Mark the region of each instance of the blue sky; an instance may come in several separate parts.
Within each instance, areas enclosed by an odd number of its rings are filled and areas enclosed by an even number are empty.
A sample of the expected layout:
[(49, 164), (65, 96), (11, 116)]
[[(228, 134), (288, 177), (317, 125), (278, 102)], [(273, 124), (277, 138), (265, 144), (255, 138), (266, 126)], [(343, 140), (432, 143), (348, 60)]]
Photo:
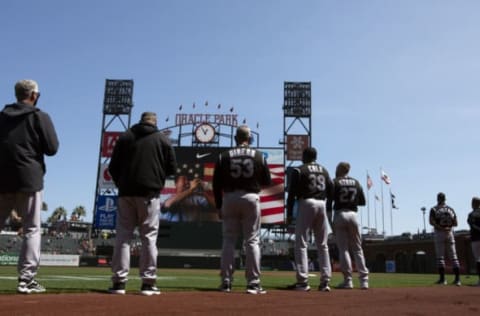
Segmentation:
[[(135, 83), (132, 121), (136, 122), (143, 111), (154, 110), (162, 117), (173, 116), (181, 105), (210, 103), (234, 106), (238, 115), (252, 125), (258, 123), (262, 146), (275, 147), (283, 135), (283, 81), (310, 81), (312, 85), (312, 143), (319, 151), (319, 161), (333, 173), (338, 161), (349, 161), (352, 166), (351, 174), (365, 184), (367, 169), (375, 183), (370, 192), (370, 226), (374, 226), (374, 194), (380, 195), (380, 167), (390, 176), (398, 210), (393, 211), (393, 234), (423, 230), (422, 206), (431, 207), (439, 190), (446, 193), (448, 203), (457, 211), (460, 229), (466, 229), (471, 197), (480, 194), (476, 181), (479, 177), (477, 157), (480, 89), (480, 45), (478, 41), (480, 1), (408, 0), (369, 0), (359, 1), (287, 0), (117, 1), (5, 0), (0, 3), (0, 100), (5, 104), (14, 102), (13, 85), (18, 79), (31, 78), (39, 82), (42, 95), (39, 107), (50, 114), (56, 126), (61, 145), (57, 156), (47, 159), (45, 199), (51, 210), (61, 205), (70, 211), (77, 205), (85, 205), (92, 219), (102, 120), (102, 108), (105, 79), (133, 79)], [(391, 234), (388, 187), (384, 185), (386, 233)], [(381, 206), (377, 203), (377, 228), (382, 231)], [(367, 211), (365, 207), (362, 218), (366, 226)]]

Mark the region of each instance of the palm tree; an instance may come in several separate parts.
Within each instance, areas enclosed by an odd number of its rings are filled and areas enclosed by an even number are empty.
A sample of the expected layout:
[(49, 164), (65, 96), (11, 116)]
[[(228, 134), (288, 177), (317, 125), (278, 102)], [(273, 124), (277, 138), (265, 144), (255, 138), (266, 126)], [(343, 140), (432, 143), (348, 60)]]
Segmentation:
[(55, 223), (66, 217), (67, 213), (66, 209), (64, 207), (60, 206), (55, 209), (52, 214), (47, 220), (48, 223)]
[(86, 216), (86, 210), (84, 206), (80, 205), (76, 207), (75, 207), (73, 211), (72, 212), (72, 216), (74, 216), (75, 215), (80, 222), (81, 218)]

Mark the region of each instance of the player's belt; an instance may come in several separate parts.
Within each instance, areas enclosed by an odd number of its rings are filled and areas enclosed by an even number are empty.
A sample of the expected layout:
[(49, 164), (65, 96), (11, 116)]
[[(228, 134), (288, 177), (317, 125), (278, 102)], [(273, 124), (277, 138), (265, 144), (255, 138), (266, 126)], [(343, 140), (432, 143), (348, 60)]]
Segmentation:
[(300, 197), (297, 199), (302, 200), (312, 199), (324, 201), (325, 199), (326, 198), (312, 197)]
[(333, 211), (338, 212), (357, 212), (357, 210), (347, 209), (336, 209)]
[(254, 193), (260, 193), (254, 190), (238, 189), (227, 189), (229, 190), (224, 190), (225, 193), (239, 192)]

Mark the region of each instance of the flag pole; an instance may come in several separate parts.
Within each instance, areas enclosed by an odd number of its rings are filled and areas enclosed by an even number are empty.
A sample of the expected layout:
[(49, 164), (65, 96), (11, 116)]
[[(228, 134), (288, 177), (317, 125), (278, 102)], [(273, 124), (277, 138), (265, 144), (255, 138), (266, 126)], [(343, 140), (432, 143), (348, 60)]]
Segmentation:
[(391, 190), (389, 187), (390, 201), (390, 220), (391, 232), (392, 237), (393, 235), (393, 213), (392, 211), (393, 207), (393, 203)]
[(375, 221), (375, 225), (376, 235), (378, 235), (378, 231), (377, 216), (377, 198), (376, 198), (377, 196), (375, 192), (374, 208), (375, 216), (374, 215)]
[(369, 179), (369, 174), (367, 169), (366, 173), (367, 171), (367, 215), (368, 231), (369, 235), (370, 233), (371, 228), (370, 223), (370, 190), (368, 181)]
[(384, 211), (384, 203), (383, 186), (383, 178), (382, 180), (383, 171), (382, 173), (383, 169), (381, 168), (380, 167), (381, 173), (381, 200), (382, 218), (382, 234), (384, 238), (385, 236), (385, 228)]

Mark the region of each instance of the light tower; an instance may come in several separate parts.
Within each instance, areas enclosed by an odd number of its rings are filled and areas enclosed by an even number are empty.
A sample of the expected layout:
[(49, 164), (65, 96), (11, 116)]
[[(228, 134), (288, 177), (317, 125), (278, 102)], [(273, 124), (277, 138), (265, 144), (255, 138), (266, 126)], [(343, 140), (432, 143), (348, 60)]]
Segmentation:
[(115, 229), (115, 219), (117, 203), (117, 190), (108, 172), (108, 164), (115, 144), (120, 134), (130, 127), (131, 117), (131, 109), (133, 106), (132, 95), (133, 97), (133, 80), (113, 80), (107, 79), (105, 89), (100, 147), (99, 152), (95, 198), (93, 213), (93, 230)]

